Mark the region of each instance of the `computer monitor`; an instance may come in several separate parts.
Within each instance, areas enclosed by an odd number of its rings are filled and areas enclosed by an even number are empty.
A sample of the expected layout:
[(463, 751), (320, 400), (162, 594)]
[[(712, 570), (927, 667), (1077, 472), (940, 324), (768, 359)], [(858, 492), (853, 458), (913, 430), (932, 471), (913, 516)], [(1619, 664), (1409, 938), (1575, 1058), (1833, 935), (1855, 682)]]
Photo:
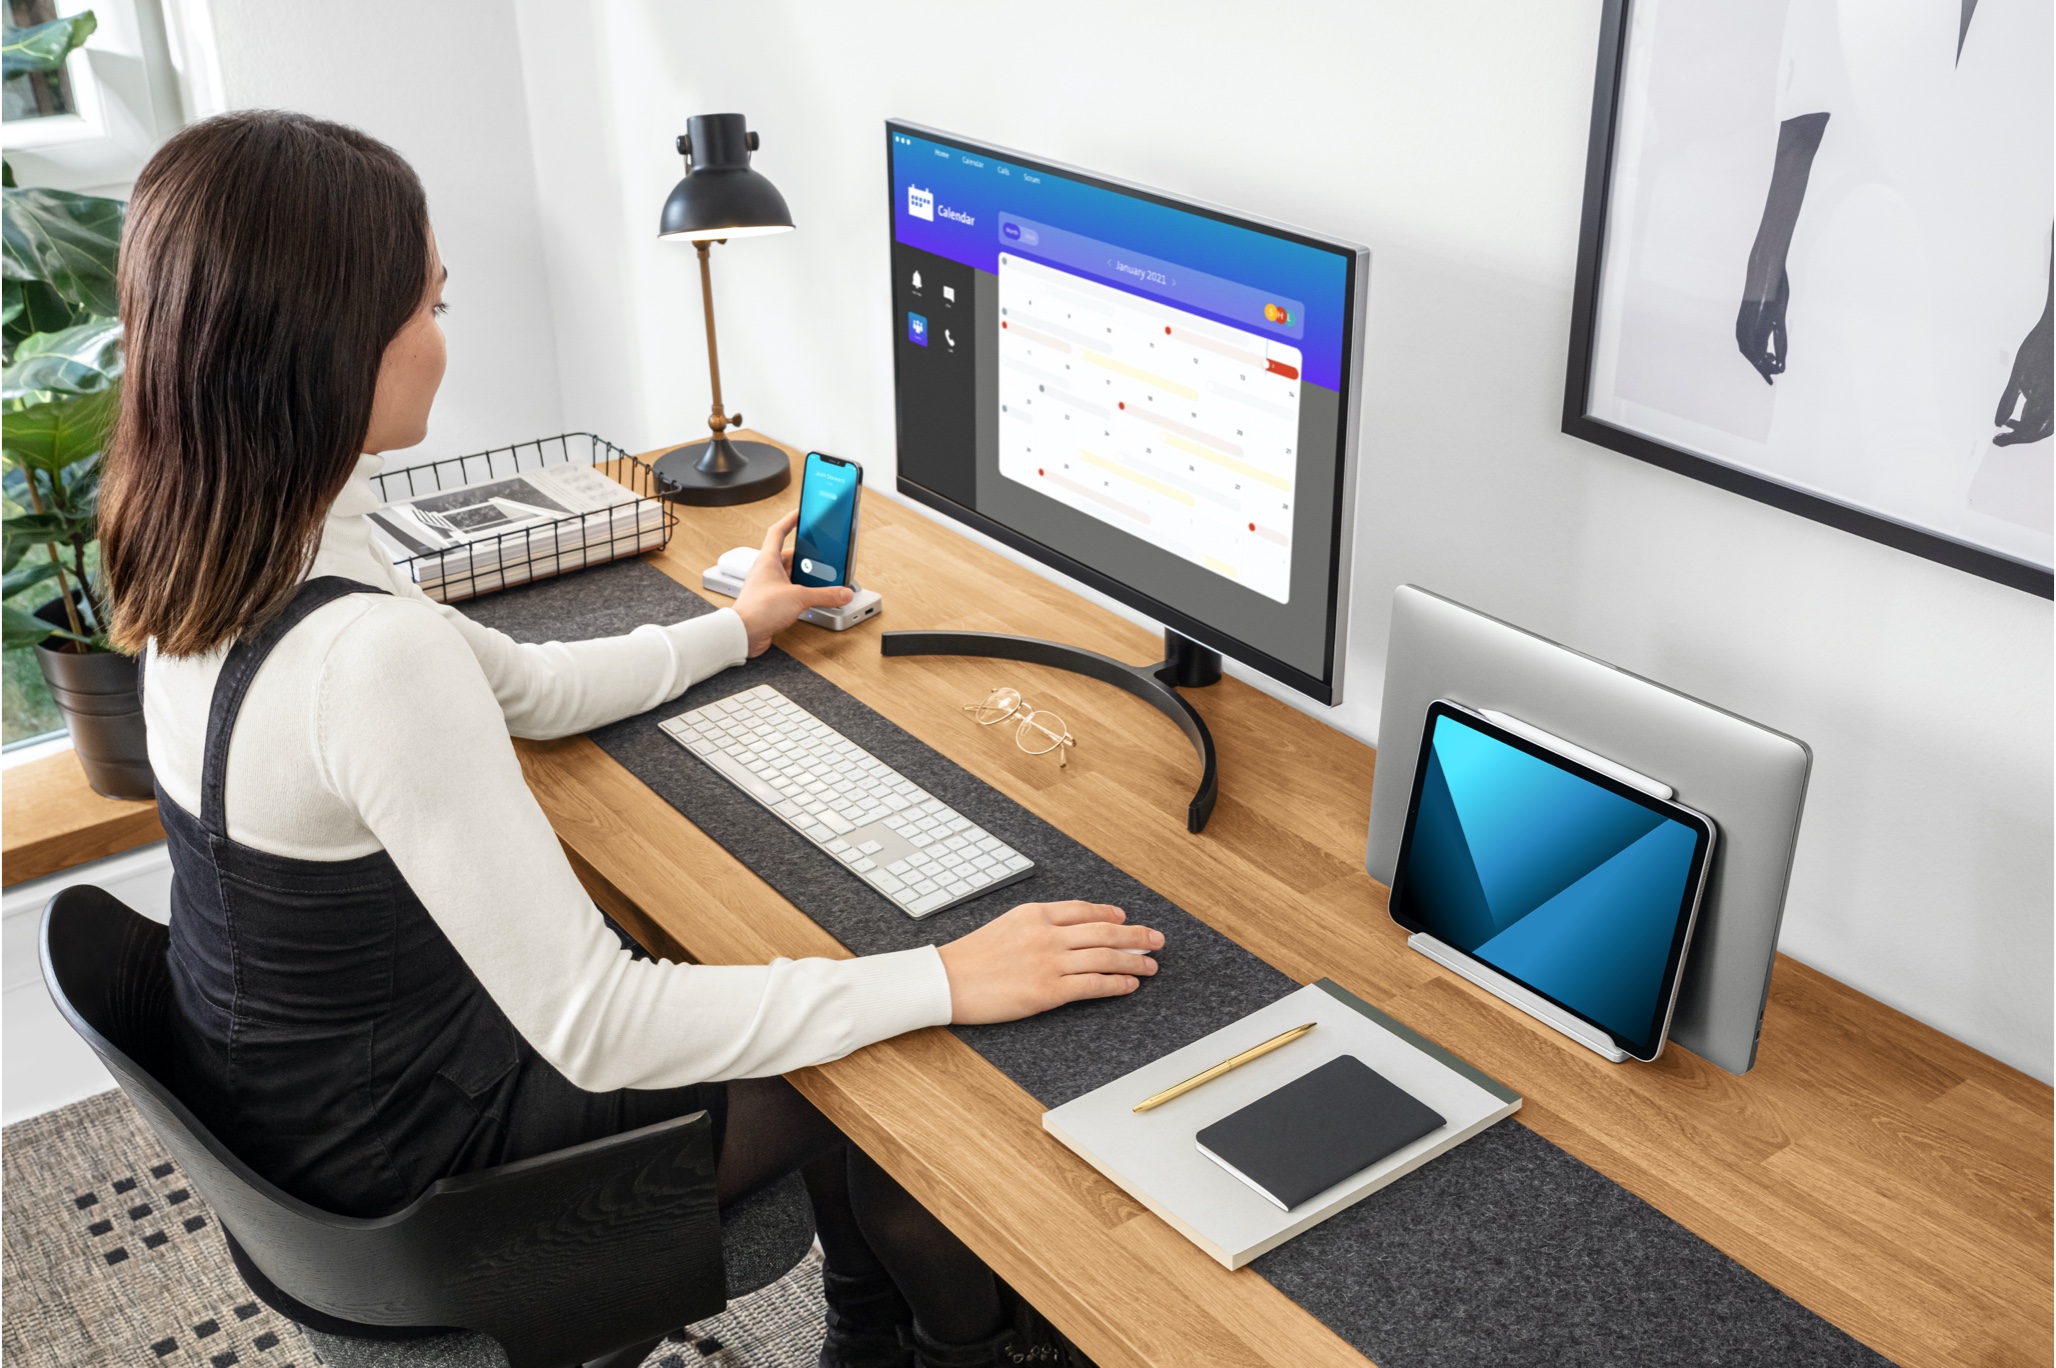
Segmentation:
[(1669, 1039), (1730, 1072), (1753, 1068), (1810, 769), (1811, 753), (1805, 743), (1409, 584), (1394, 593), (1366, 858), (1368, 873), (1390, 885), (1396, 870), (1428, 710), (1439, 699), (1503, 714), (1672, 788), (1678, 802), (1707, 815), (1718, 827), (1713, 859), (1676, 1002)]
[(909, 123), (887, 122), (899, 490), (1165, 625), (1167, 661), (1144, 671), (1169, 697), (1071, 651), (1009, 648), (971, 634), (888, 634), (886, 653), (995, 653), (1076, 668), (1145, 694), (1201, 743), (1205, 726), (1170, 689), (1212, 682), (1224, 654), (1326, 705), (1341, 699), (1368, 252), (1359, 246)]

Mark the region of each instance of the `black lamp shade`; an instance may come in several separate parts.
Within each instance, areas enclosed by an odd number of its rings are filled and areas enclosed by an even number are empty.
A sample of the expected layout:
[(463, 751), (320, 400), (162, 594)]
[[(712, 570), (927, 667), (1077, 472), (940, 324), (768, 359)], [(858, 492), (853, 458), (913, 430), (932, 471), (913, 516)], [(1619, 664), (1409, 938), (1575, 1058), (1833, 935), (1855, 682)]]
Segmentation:
[(687, 136), (679, 141), (680, 151), (688, 157), (688, 175), (676, 184), (663, 206), (659, 236), (698, 239), (738, 237), (786, 231), (794, 226), (783, 196), (768, 179), (748, 167), (756, 135), (747, 132), (743, 114), (718, 114), (691, 117)]

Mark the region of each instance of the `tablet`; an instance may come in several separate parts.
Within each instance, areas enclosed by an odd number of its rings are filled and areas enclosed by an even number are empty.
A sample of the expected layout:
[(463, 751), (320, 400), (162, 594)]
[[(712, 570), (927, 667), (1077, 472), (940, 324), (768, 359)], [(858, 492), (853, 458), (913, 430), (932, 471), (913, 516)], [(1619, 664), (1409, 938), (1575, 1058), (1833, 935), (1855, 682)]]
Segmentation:
[(1390, 899), (1394, 921), (1472, 959), (1609, 1038), (1624, 1055), (1648, 1062), (1662, 1052), (1716, 837), (1716, 826), (1707, 816), (1657, 794), (1658, 786), (1595, 757), (1610, 773), (1500, 724), (1444, 698), (1430, 705)]

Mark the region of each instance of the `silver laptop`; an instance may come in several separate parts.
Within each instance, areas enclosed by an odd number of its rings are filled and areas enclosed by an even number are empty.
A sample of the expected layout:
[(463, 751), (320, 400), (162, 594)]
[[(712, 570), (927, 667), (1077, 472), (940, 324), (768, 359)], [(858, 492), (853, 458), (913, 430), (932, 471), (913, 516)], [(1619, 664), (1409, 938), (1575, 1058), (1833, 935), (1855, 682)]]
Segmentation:
[(1405, 584), (1395, 591), (1366, 860), (1371, 876), (1390, 884), (1397, 864), (1426, 712), (1437, 698), (1502, 712), (1674, 788), (1677, 800), (1710, 816), (1721, 831), (1668, 1038), (1731, 1072), (1746, 1072), (1754, 1060), (1812, 757), (1804, 743), (1416, 587)]

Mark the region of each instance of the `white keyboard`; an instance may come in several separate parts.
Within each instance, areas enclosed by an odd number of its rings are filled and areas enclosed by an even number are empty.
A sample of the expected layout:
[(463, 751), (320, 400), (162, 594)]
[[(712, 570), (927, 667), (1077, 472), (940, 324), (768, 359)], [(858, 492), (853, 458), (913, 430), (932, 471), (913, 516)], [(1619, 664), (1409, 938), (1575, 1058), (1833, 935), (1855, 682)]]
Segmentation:
[(926, 792), (771, 687), (762, 685), (661, 722), (669, 735), (914, 918), (925, 917), (1028, 875), (1034, 863)]

